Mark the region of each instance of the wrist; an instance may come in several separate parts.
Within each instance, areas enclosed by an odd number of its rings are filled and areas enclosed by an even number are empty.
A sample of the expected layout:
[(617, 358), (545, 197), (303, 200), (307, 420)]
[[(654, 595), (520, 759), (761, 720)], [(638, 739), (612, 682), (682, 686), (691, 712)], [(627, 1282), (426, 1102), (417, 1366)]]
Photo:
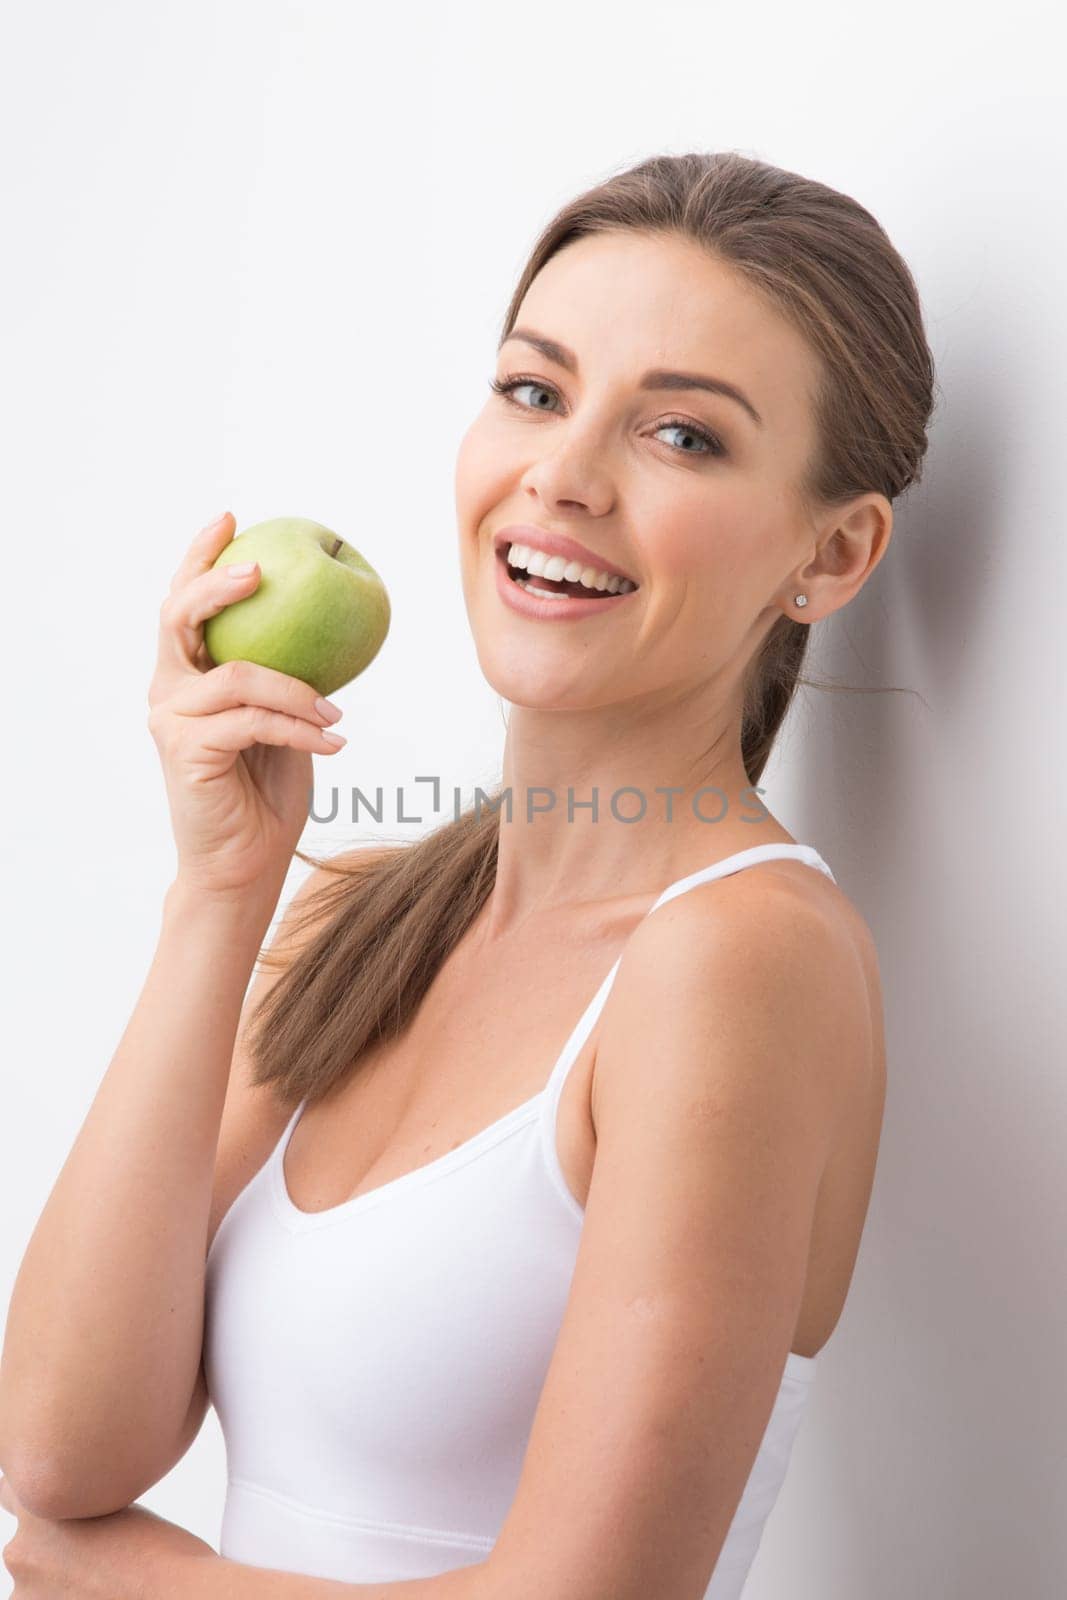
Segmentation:
[(194, 926), (200, 929), (217, 929), (228, 937), (239, 935), (259, 943), (268, 931), (277, 906), (280, 892), (258, 886), (240, 891), (207, 890), (200, 886), (176, 877), (164, 892), (163, 919), (165, 923), (178, 923), (185, 927)]
[(226, 1584), (223, 1568), (227, 1565), (210, 1544), (190, 1536), (188, 1548), (183, 1543), (178, 1549), (162, 1547), (146, 1576), (150, 1581), (136, 1592), (147, 1600), (163, 1600), (164, 1596), (184, 1600), (225, 1600), (232, 1592)]

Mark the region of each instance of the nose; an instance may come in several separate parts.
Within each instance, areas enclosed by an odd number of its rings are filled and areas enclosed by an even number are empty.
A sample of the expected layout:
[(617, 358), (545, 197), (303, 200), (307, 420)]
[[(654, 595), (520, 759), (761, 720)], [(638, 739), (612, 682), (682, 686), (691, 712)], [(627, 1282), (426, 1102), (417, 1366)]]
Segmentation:
[(523, 476), (523, 486), (533, 501), (543, 506), (549, 512), (583, 512), (591, 516), (600, 517), (610, 512), (614, 503), (614, 494), (605, 472), (595, 458), (574, 448), (560, 446), (553, 452), (529, 466)]

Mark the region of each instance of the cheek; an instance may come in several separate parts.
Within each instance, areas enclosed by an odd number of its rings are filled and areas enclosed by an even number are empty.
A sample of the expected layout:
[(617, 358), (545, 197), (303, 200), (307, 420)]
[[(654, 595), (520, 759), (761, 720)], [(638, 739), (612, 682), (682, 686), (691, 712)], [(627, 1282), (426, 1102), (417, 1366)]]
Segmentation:
[(504, 503), (509, 494), (508, 479), (502, 472), (499, 452), (493, 448), (490, 429), (479, 417), (471, 425), (461, 439), (457, 452), (454, 473), (454, 496), (459, 559), (462, 579), (465, 589), (473, 581), (481, 558), (487, 553), (491, 529), (495, 526), (493, 515)]
[(656, 548), (649, 553), (662, 570), (678, 578), (703, 578), (714, 584), (735, 586), (759, 562), (761, 513), (738, 487), (721, 483), (709, 483), (706, 479), (681, 493), (677, 488), (658, 505), (647, 509), (644, 524)]
[(662, 578), (683, 583), (710, 575), (719, 565), (724, 547), (732, 538), (723, 511), (706, 485), (695, 483), (680, 484), (676, 478), (673, 483), (653, 482), (632, 504), (632, 524), (640, 532), (643, 564)]
[(643, 526), (647, 531), (643, 559), (649, 571), (655, 574), (658, 591), (671, 624), (669, 648), (677, 647), (683, 658), (693, 647), (725, 661), (739, 645), (750, 620), (764, 603), (767, 586), (766, 553), (760, 546), (760, 525), (737, 492), (704, 485), (699, 494), (674, 495), (657, 507), (648, 507)]
[(501, 444), (498, 431), (484, 415), (479, 415), (461, 438), (456, 460), (454, 479), (456, 505), (461, 521), (476, 519), (497, 501), (511, 476), (510, 465)]
[(478, 473), (477, 423), (471, 425), (461, 439), (457, 453), (454, 471), (454, 492), (456, 508), (461, 522), (466, 508), (470, 502), (473, 486), (477, 479)]

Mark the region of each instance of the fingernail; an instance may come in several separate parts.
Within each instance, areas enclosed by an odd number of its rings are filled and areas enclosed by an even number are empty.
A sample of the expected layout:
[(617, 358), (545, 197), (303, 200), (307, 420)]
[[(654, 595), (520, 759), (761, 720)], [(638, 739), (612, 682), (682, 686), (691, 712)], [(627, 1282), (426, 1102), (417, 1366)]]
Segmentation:
[(329, 723), (335, 722), (341, 718), (343, 714), (341, 709), (329, 701), (320, 697), (315, 700), (315, 707), (319, 714)]
[(228, 509), (205, 525), (204, 532), (208, 532), (212, 531), (219, 526), (226, 517), (230, 515)]
[(238, 579), (246, 577), (253, 571), (257, 564), (253, 560), (252, 562), (236, 563), (230, 563), (226, 565), (226, 573), (229, 578)]
[(322, 737), (327, 741), (338, 746), (342, 746), (347, 742), (344, 736), (342, 736), (332, 731), (323, 730)]

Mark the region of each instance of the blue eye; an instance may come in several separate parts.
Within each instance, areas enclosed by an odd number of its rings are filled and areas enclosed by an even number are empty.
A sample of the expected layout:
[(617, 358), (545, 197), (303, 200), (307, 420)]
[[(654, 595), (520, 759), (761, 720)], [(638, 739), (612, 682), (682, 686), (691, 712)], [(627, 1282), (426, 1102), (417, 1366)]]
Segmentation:
[[(668, 428), (678, 429), (700, 440), (707, 447), (703, 450), (673, 448), (680, 454), (725, 456), (727, 452), (721, 440), (703, 427), (686, 418), (670, 418), (660, 423), (655, 432)], [(558, 396), (557, 390), (539, 380), (528, 376), (516, 375), (502, 379), (491, 378), (489, 382), (491, 390), (505, 399), (511, 404), (525, 410), (546, 410), (545, 406), (527, 406), (513, 398), (513, 391), (525, 386), (537, 389), (546, 394)]]

